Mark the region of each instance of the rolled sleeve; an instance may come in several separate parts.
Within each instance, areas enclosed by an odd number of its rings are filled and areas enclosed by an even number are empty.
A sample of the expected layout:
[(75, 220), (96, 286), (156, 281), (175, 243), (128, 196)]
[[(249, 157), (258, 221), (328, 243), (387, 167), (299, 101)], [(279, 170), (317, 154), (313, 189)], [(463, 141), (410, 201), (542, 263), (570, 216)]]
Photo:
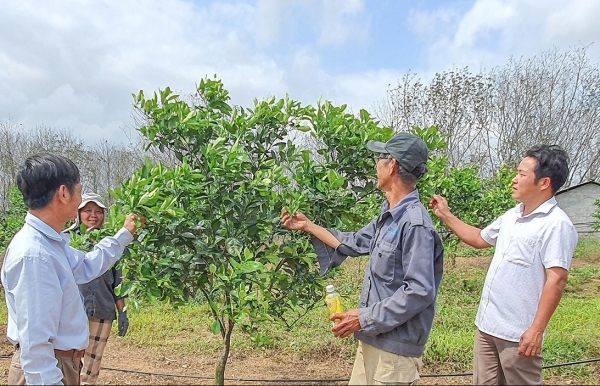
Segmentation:
[(405, 323), (410, 319), (421, 312), (435, 301), (436, 295), (436, 288), (434, 263), (435, 241), (431, 231), (423, 226), (408, 227), (402, 238), (402, 262), (404, 270), (404, 276), (399, 287), (391, 296), (364, 308), (359, 308), (358, 314), (362, 333), (373, 336), (385, 333), (392, 330)]

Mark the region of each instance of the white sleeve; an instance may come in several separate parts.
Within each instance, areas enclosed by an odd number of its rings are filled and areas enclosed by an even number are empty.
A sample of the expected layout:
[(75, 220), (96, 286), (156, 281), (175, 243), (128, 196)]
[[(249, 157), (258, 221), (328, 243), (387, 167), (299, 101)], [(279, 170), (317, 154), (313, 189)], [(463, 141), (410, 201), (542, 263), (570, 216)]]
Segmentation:
[(63, 377), (61, 370), (57, 366), (57, 361), (54, 354), (54, 347), (52, 341), (57, 335), (61, 311), (62, 290), (55, 267), (49, 259), (42, 256), (31, 257), (25, 256), (19, 264), (11, 268), (11, 276), (16, 279), (14, 286), (7, 295), (13, 297), (15, 306), (19, 312), (10, 316), (15, 320), (18, 331), (21, 356), (20, 360), (27, 384), (60, 384)]
[(499, 233), (501, 226), (503, 216), (501, 216), (492, 223), (485, 228), (481, 230), (480, 234), (483, 239), (490, 245), (495, 246)]
[(69, 247), (71, 250), (70, 263), (76, 283), (81, 284), (87, 283), (106, 272), (122, 255), (126, 246), (133, 240), (133, 235), (125, 228), (123, 228), (114, 236), (105, 237), (96, 244), (91, 252), (85, 253), (73, 248)]
[(541, 251), (542, 262), (545, 268), (560, 267), (569, 270), (578, 240), (577, 232), (571, 222), (561, 221), (552, 227), (542, 240)]

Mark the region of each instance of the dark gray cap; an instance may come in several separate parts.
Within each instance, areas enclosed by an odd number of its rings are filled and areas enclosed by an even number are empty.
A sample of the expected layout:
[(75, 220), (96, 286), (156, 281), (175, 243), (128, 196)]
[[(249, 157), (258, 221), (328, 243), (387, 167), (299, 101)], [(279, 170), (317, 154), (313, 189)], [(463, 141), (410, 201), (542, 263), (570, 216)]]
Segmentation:
[[(372, 151), (378, 153), (390, 154), (395, 159), (396, 159), (401, 167), (408, 172), (420, 177), (427, 171), (426, 164), (428, 157), (428, 149), (426, 143), (418, 137), (406, 132), (402, 132), (397, 134), (387, 142), (382, 142), (370, 140), (367, 144), (367, 148)], [(425, 167), (416, 170), (421, 164)]]

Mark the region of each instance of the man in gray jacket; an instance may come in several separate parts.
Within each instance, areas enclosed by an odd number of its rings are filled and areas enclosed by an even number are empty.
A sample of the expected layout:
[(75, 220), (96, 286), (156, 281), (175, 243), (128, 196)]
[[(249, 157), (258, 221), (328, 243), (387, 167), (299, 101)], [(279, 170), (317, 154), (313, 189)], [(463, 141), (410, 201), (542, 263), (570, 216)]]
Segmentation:
[(382, 204), (382, 213), (358, 232), (342, 232), (324, 228), (311, 222), (304, 214), (297, 212), (292, 216), (283, 210), (281, 220), (288, 229), (306, 231), (312, 235), (322, 274), (339, 265), (349, 256), (370, 255), (360, 298), (359, 308), (332, 315), (331, 320), (341, 320), (332, 329), (336, 337), (344, 338), (353, 333), (359, 344), (352, 374), (349, 385), (396, 384), (410, 384), (419, 379), (419, 371), (422, 365), (421, 357), (433, 323), (436, 299), (443, 270), (443, 245), (428, 213), (420, 201), (416, 185), (427, 170), (426, 165), (428, 154), (426, 144), (420, 139), (408, 133), (399, 133), (386, 143), (370, 141), (366, 146), (376, 153), (378, 188), (385, 192), (387, 201)]

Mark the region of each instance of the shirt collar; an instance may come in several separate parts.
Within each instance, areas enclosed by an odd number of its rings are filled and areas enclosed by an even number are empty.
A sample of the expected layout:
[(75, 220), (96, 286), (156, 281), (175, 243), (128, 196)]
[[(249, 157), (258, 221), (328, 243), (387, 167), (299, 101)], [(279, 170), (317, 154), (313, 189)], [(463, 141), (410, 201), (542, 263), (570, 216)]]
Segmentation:
[(521, 202), (516, 208), (517, 216), (519, 218), (526, 218), (540, 213), (547, 214), (558, 204), (554, 196), (540, 205), (529, 214), (525, 216), (522, 215), (524, 206)]
[(407, 195), (397, 204), (394, 207), (390, 208), (390, 204), (387, 200), (383, 203), (381, 208), (383, 213), (388, 212), (392, 215), (394, 220), (398, 220), (404, 213), (409, 206), (415, 202), (419, 202), (419, 193), (417, 189), (416, 189)]
[(48, 238), (57, 241), (63, 241), (64, 237), (40, 219), (34, 215), (28, 212), (25, 218), (25, 222), (29, 225)]

